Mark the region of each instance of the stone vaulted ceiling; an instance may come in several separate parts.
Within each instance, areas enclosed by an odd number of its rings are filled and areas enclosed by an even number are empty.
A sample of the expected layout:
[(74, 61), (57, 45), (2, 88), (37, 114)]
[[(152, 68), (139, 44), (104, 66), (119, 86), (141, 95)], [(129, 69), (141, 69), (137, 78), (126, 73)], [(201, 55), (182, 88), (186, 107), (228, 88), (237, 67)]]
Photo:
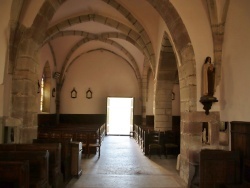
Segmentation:
[(155, 47), (157, 39), (152, 33), (157, 33), (158, 21), (160, 17), (149, 3), (144, 0), (138, 0), (134, 1), (128, 0), (121, 0), (117, 1), (111, 0), (68, 0), (59, 7), (50, 22), (46, 35), (46, 39), (43, 45), (48, 45), (53, 55), (54, 63), (58, 72), (65, 74), (70, 66), (75, 61), (81, 56), (92, 51), (101, 50), (108, 51), (124, 59), (133, 70), (137, 78), (141, 78), (143, 70), (144, 62), (147, 61), (154, 72), (155, 66)]

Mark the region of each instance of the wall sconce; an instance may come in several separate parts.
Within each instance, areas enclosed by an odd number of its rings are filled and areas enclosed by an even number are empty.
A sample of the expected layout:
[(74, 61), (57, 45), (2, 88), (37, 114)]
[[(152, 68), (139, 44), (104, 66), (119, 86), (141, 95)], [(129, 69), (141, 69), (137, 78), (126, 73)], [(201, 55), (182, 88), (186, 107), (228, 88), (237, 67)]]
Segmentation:
[(55, 97), (56, 89), (54, 87), (52, 90), (52, 97)]
[(176, 93), (172, 92), (172, 100), (175, 100), (175, 94)]
[(77, 98), (77, 92), (74, 87), (73, 90), (71, 92), (71, 98)]
[(87, 99), (91, 99), (92, 97), (92, 91), (89, 89), (91, 88), (89, 88), (86, 93), (86, 97)]

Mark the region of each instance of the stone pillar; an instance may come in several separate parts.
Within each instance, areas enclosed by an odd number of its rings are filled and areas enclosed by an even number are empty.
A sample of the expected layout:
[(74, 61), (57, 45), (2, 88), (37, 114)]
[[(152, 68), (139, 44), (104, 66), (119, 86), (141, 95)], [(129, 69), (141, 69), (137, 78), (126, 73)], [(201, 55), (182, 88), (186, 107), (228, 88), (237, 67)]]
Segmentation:
[(157, 130), (164, 131), (168, 130), (172, 130), (172, 92), (176, 74), (177, 70), (177, 66), (175, 57), (173, 53), (174, 52), (162, 51), (160, 56), (160, 60), (159, 65), (155, 87), (154, 96), (154, 129)]
[(15, 70), (13, 74), (12, 81), (12, 112), (11, 114), (12, 118), (20, 119), (22, 121), (22, 125), (18, 127), (19, 132), (18, 130), (15, 134), (19, 133), (19, 138), (14, 142), (19, 143), (27, 143), (32, 142), (32, 139), (37, 137), (37, 111), (38, 107), (37, 98), (37, 91), (38, 87), (37, 82), (38, 79), (37, 74), (37, 51), (38, 47), (35, 42), (31, 39), (27, 39), (19, 45), (19, 49), (17, 57), (15, 64)]
[(146, 115), (147, 113), (146, 104), (148, 97), (148, 89), (149, 75), (150, 77), (149, 72), (149, 63), (146, 61), (149, 61), (145, 59), (144, 61), (144, 65), (142, 79), (142, 87), (141, 85), (142, 89), (142, 125), (145, 126), (146, 124)]
[[(206, 115), (205, 112), (183, 112), (181, 115), (182, 119), (181, 120), (181, 146), (180, 169), (180, 175), (189, 185), (198, 177), (194, 177), (195, 173), (199, 166), (199, 156), (200, 150), (204, 148), (217, 149), (219, 148), (219, 112), (210, 112), (209, 115)], [(209, 133), (210, 139), (210, 145), (203, 145), (202, 140), (202, 123), (207, 121), (210, 125), (210, 129)]]
[(159, 88), (155, 91), (154, 102), (154, 126), (155, 130), (165, 131), (166, 130), (171, 130), (172, 128), (172, 96), (171, 98), (173, 84), (166, 81), (158, 81), (157, 84), (157, 88)]

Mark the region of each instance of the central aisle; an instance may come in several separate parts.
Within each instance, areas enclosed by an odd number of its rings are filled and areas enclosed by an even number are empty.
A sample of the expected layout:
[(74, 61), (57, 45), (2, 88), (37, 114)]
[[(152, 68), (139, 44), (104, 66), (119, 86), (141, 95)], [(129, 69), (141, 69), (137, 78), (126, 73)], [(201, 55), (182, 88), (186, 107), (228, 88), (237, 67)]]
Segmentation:
[(67, 188), (169, 188), (183, 188), (187, 185), (181, 180), (175, 168), (176, 166), (176, 157), (168, 157), (168, 160), (163, 155), (160, 160), (159, 156), (151, 156), (151, 159), (144, 155), (137, 144), (134, 139), (127, 136), (106, 136), (101, 147), (101, 155), (98, 160), (98, 155), (91, 155), (89, 159), (83, 157), (82, 162), (83, 175), (78, 179), (74, 178), (68, 184)]

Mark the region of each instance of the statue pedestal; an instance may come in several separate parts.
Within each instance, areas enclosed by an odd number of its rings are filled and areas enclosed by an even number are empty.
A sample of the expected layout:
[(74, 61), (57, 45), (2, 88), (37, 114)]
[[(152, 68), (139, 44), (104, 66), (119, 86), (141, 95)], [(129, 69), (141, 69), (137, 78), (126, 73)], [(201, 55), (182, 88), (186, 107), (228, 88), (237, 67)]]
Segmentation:
[(217, 98), (212, 96), (202, 96), (200, 99), (200, 101), (203, 105), (204, 106), (203, 109), (205, 110), (205, 114), (207, 115), (209, 114), (209, 110), (210, 110), (212, 105), (214, 102), (218, 102)]

